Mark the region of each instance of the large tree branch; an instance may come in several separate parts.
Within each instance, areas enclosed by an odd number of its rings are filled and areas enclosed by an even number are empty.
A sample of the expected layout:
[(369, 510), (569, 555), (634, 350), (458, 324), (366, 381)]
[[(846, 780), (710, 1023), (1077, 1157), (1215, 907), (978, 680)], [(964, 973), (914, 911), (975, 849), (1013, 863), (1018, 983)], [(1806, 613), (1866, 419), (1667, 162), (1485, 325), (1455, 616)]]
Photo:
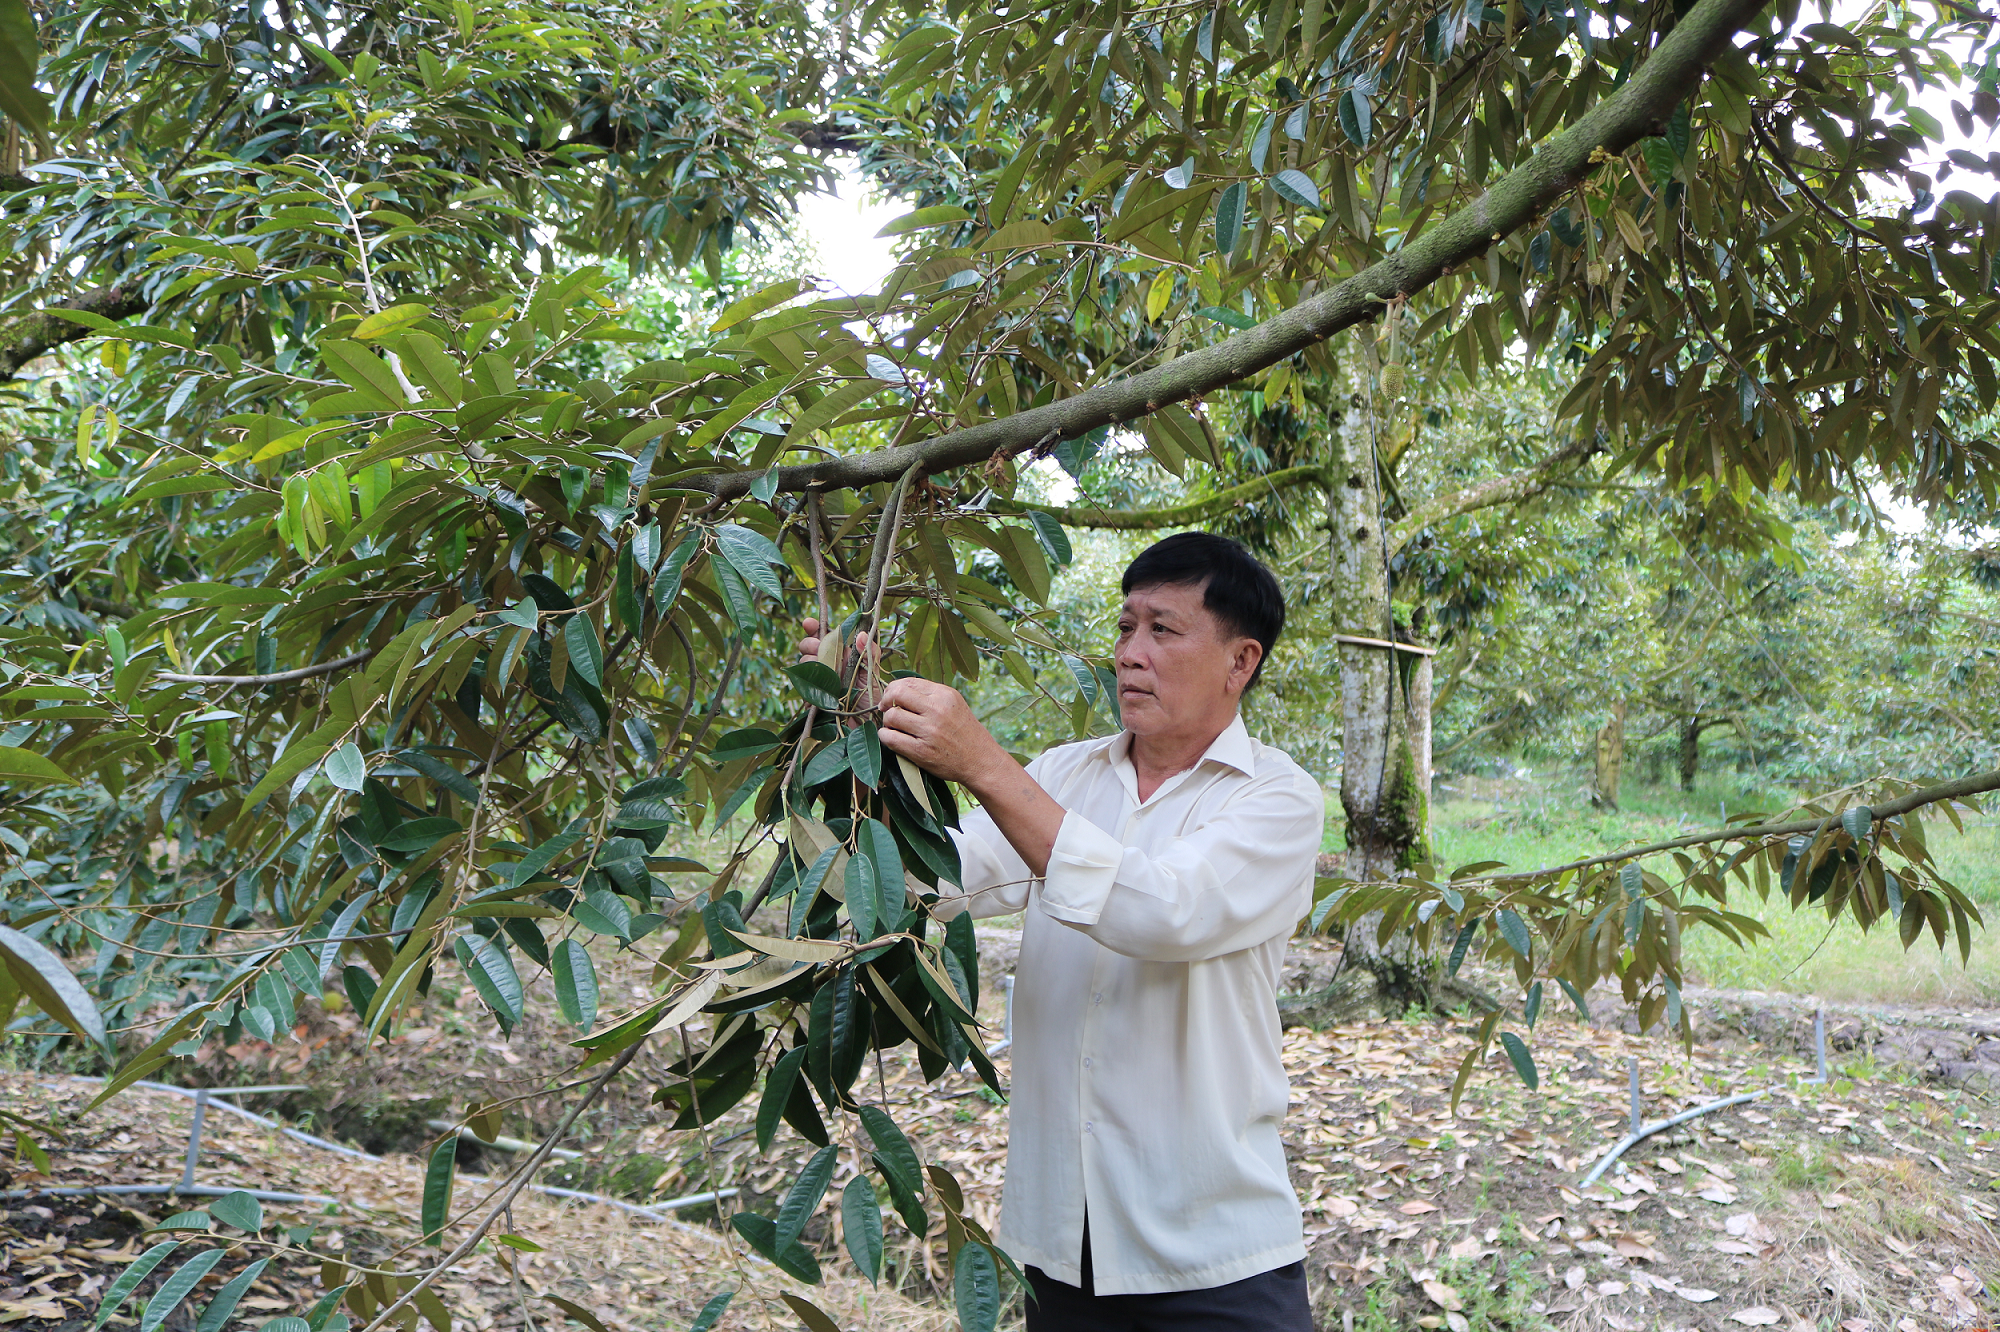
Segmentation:
[[(1163, 406), (1215, 391), (1375, 317), (1390, 301), (1421, 291), (1450, 271), (1483, 255), (1493, 243), (1530, 223), (1594, 172), (1645, 138), (1658, 133), (1732, 36), (1765, 7), (1769, 0), (1700, 0), (1626, 83), (1467, 207), (1368, 269), (1250, 329), (1142, 372), (1030, 410), (894, 448), (779, 469), (778, 490), (863, 486), (893, 480), (918, 464), (929, 474), (1045, 446), (1147, 415)], [(675, 481), (727, 500), (742, 496), (763, 471), (743, 471)]]
[(1022, 514), (1032, 511), (1048, 514), (1067, 527), (1124, 530), (1142, 530), (1193, 525), (1227, 510), (1295, 486), (1309, 484), (1326, 485), (1326, 469), (1318, 466), (1300, 466), (1261, 476), (1220, 493), (1173, 507), (1138, 510), (1113, 510), (1095, 506), (1064, 507), (1024, 501), (996, 501), (990, 506), (995, 513)]
[(1593, 439), (1571, 444), (1522, 471), (1484, 481), (1458, 491), (1432, 498), (1416, 506), (1408, 515), (1390, 527), (1388, 545), (1391, 556), (1424, 529), (1449, 517), (1530, 497), (1556, 483), (1567, 470), (1601, 450)]
[[(1499, 882), (1542, 878), (1564, 872), (1632, 861), (1671, 850), (1729, 841), (1749, 841), (1816, 832), (1829, 824), (1831, 816), (1749, 826), (1716, 829), (1575, 861), (1545, 869), (1478, 876), (1477, 882)], [(1881, 822), (1929, 805), (2000, 790), (2000, 769), (1913, 791), (1868, 807), (1872, 822)]]
[[(0, 326), (0, 382), (12, 379), (25, 365), (59, 346), (90, 336), (94, 329), (63, 318), (61, 309), (49, 309), (15, 318)], [(122, 320), (143, 312), (148, 303), (135, 289), (122, 286), (96, 288), (79, 296), (67, 307), (112, 320)]]

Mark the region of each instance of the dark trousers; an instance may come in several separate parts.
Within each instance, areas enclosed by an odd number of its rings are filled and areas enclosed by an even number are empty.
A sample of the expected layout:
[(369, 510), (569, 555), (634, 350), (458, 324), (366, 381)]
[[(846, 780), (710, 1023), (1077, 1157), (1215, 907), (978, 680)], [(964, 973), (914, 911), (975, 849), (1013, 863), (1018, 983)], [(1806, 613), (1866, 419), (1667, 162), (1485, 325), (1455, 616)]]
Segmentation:
[(1080, 1287), (1059, 1282), (1032, 1265), (1025, 1270), (1033, 1296), (1026, 1304), (1026, 1332), (1314, 1332), (1304, 1266), (1297, 1262), (1232, 1283), (1208, 1289), (1150, 1294), (1098, 1295), (1094, 1292), (1089, 1234), (1085, 1229)]

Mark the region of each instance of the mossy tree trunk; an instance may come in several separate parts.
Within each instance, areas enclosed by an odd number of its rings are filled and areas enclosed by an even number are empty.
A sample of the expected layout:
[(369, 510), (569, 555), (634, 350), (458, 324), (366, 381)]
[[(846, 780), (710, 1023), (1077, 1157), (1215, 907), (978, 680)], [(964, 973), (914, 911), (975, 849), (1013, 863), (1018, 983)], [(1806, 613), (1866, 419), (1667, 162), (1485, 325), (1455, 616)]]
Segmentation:
[(1619, 807), (1619, 791), (1625, 754), (1625, 723), (1628, 704), (1622, 699), (1614, 704), (1610, 717), (1596, 735), (1592, 803), (1615, 810)]
[[(1420, 723), (1414, 718), (1399, 652), (1343, 642), (1338, 645), (1342, 707), (1342, 771), (1340, 791), (1346, 838), (1345, 876), (1361, 882), (1388, 880), (1428, 856), (1428, 706)], [(1329, 454), (1328, 515), (1331, 577), (1330, 622), (1334, 632), (1358, 638), (1393, 640), (1397, 635), (1392, 613), (1377, 457), (1372, 344), (1363, 341), (1349, 393), (1330, 415), (1327, 443)], [(1400, 1013), (1413, 1003), (1429, 1007), (1435, 1001), (1437, 962), (1418, 953), (1407, 935), (1378, 941), (1379, 914), (1370, 914), (1347, 928), (1344, 965), (1331, 986), (1291, 1007), (1299, 1020), (1321, 1023), (1348, 1020), (1381, 1012)]]

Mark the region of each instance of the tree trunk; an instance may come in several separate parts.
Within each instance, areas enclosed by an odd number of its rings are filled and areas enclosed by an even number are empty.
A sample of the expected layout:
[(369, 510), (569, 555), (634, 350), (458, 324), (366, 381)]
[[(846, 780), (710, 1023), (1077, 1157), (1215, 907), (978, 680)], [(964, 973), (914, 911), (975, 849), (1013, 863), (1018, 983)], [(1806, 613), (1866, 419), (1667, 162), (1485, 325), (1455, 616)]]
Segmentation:
[(1687, 791), (1693, 789), (1699, 766), (1699, 739), (1703, 727), (1701, 719), (1697, 713), (1686, 718), (1683, 723), (1680, 737), (1678, 773), (1680, 790)]
[(1595, 735), (1595, 771), (1593, 787), (1593, 803), (1615, 810), (1619, 807), (1619, 791), (1625, 752), (1624, 730), (1628, 704), (1622, 699), (1615, 703), (1609, 720)]
[(1409, 692), (1409, 707), (1411, 742), (1416, 771), (1416, 790), (1424, 805), (1426, 820), (1424, 832), (1427, 840), (1428, 826), (1428, 805), (1432, 795), (1433, 775), (1433, 718), (1432, 695), (1434, 679), (1434, 657), (1418, 656), (1411, 674)]
[[(1346, 643), (1339, 645), (1342, 716), (1341, 800), (1346, 826), (1346, 876), (1360, 883), (1392, 879), (1428, 855), (1429, 679), (1412, 680), (1412, 696), (1421, 689), (1425, 699), (1421, 726), (1406, 703), (1395, 651)], [(1331, 579), (1330, 620), (1335, 633), (1380, 640), (1395, 639), (1385, 554), (1386, 529), (1377, 474), (1372, 384), (1373, 347), (1363, 342), (1369, 378), (1330, 415), (1327, 437), (1331, 463), (1328, 493)], [(1408, 934), (1377, 942), (1380, 913), (1370, 913), (1347, 928), (1342, 973), (1324, 990), (1287, 1006), (1287, 1020), (1325, 1024), (1377, 1013), (1399, 1014), (1413, 1003), (1429, 1008), (1438, 1001), (1438, 963), (1418, 952)]]

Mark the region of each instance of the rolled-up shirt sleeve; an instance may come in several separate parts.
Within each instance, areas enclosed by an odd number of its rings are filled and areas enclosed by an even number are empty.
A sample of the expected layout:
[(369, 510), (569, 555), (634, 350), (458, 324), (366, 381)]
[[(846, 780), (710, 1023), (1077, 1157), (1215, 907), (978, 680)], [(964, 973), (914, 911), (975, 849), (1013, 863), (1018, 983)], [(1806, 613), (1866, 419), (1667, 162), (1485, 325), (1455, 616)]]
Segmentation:
[(1040, 902), (1045, 913), (1119, 954), (1150, 961), (1193, 961), (1225, 955), (1290, 932), (1310, 904), (1310, 875), (1297, 868), (1314, 864), (1322, 831), (1324, 803), (1317, 785), (1294, 771), (1252, 785), (1199, 827), (1146, 849), (1125, 844), (1074, 811), (1067, 813), (1052, 851)]
[[(975, 809), (961, 818), (959, 829), (949, 830), (960, 860), (961, 884), (956, 890), (947, 881), (939, 881), (940, 900), (933, 910), (934, 917), (945, 921), (965, 910), (976, 918), (1016, 914), (1025, 909), (1033, 887), (1033, 873), (984, 809)], [(1042, 762), (1039, 758), (1025, 769), (1030, 777), (1040, 781)]]

